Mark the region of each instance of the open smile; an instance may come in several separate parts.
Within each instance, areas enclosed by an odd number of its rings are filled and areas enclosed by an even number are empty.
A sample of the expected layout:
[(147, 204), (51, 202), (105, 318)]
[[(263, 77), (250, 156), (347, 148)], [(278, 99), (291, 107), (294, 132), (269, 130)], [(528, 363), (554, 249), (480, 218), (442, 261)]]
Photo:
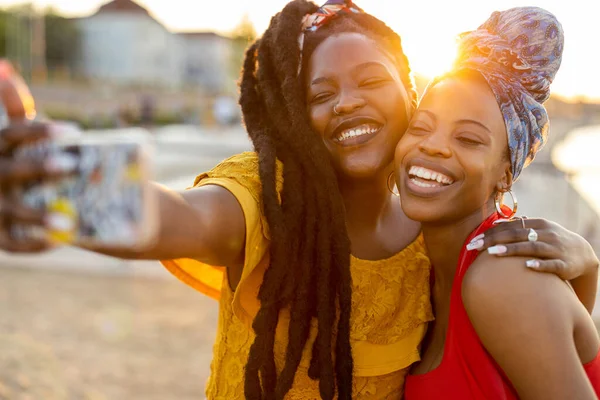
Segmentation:
[(360, 118), (353, 118), (343, 122), (334, 130), (332, 137), (333, 142), (341, 146), (356, 146), (368, 142), (378, 134), (382, 129), (385, 126), (369, 118), (358, 117)]
[(441, 171), (442, 168), (431, 166), (426, 167), (418, 164), (413, 164), (408, 166), (405, 177), (407, 189), (414, 194), (421, 197), (432, 197), (446, 190), (455, 183), (455, 179), (448, 171)]

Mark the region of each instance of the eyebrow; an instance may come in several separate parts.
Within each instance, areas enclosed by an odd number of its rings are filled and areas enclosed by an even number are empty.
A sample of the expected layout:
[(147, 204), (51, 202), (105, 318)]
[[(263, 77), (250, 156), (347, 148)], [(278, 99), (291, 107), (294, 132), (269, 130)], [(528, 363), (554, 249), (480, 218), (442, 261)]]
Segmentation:
[[(355, 72), (359, 72), (369, 68), (371, 67), (375, 67), (383, 69), (387, 71), (387, 68), (382, 63), (378, 62), (370, 61), (372, 62), (366, 62), (359, 65), (354, 68)], [(328, 77), (318, 77), (311, 82), (311, 86), (317, 85), (321, 83), (332, 83), (333, 81), (334, 80)]]
[(317, 85), (321, 83), (332, 83), (333, 81), (331, 78), (327, 77), (320, 77), (315, 79), (311, 82), (311, 86)]
[[(482, 128), (488, 132), (491, 133), (491, 131), (487, 126), (480, 122), (475, 120), (469, 119), (462, 119), (455, 122), (456, 125), (465, 124), (473, 124), (478, 126)], [(436, 120), (437, 119), (434, 113), (428, 110), (423, 110), (417, 109), (415, 116), (419, 113), (423, 113), (426, 114), (434, 120)]]
[(457, 121), (456, 120), (456, 124), (473, 124), (478, 126), (482, 128), (488, 132), (491, 133), (491, 131), (488, 127), (481, 123), (477, 121), (469, 119), (462, 119)]
[(387, 71), (388, 70), (386, 66), (383, 64), (379, 62), (376, 62), (372, 61), (370, 62), (366, 62), (359, 65), (355, 67), (355, 71), (360, 72), (358, 71), (362, 71), (371, 67), (375, 67), (382, 68)]

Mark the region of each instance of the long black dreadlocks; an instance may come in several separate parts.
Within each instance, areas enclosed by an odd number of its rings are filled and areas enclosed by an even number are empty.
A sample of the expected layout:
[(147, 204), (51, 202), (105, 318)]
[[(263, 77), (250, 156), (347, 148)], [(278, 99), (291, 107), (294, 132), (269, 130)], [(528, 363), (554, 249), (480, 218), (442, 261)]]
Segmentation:
[[(270, 229), (270, 263), (258, 295), (261, 307), (253, 323), (256, 338), (251, 348), (245, 372), (245, 396), (250, 400), (282, 399), (290, 389), (309, 336), (311, 319), (316, 318), (318, 325), (317, 337), (313, 345), (309, 376), (319, 380), (320, 396), (326, 400), (333, 399), (337, 392), (338, 399), (351, 399), (353, 366), (350, 341), (351, 288), (350, 259), (350, 243), (346, 229), (344, 208), (335, 173), (322, 140), (312, 129), (306, 109), (304, 75), (297, 76), (300, 54), (298, 42), (303, 17), (317, 10), (318, 6), (305, 0), (294, 0), (272, 18), (266, 33), (247, 49), (242, 73), (240, 102), (247, 130), (258, 155), (264, 212)], [(334, 33), (351, 32), (363, 33), (383, 44), (396, 60), (414, 109), (417, 99), (407, 60), (403, 52), (399, 36), (378, 19), (367, 14), (342, 14), (315, 32), (306, 34), (302, 59), (305, 65), (317, 45)], [(284, 368), (278, 375), (274, 359), (275, 332), (281, 308), (290, 308), (289, 338)], [(284, 184), (280, 202), (276, 188), (276, 159), (283, 163)]]

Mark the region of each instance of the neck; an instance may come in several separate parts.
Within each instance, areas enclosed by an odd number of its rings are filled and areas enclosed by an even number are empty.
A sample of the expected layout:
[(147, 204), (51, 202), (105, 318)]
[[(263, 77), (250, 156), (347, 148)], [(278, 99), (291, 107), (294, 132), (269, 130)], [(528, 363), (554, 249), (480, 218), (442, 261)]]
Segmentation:
[(339, 185), (345, 206), (346, 215), (348, 227), (358, 226), (367, 227), (365, 226), (375, 227), (385, 213), (389, 211), (393, 201), (399, 201), (388, 189), (387, 180), (392, 170), (392, 165), (374, 178), (362, 179), (349, 179), (339, 178)]
[(433, 266), (435, 275), (435, 290), (445, 293), (449, 293), (453, 282), (462, 248), (468, 236), (484, 221), (494, 212), (495, 208), (493, 201), (490, 201), (482, 207), (464, 218), (446, 223), (422, 223), (422, 230), (427, 248), (429, 257)]

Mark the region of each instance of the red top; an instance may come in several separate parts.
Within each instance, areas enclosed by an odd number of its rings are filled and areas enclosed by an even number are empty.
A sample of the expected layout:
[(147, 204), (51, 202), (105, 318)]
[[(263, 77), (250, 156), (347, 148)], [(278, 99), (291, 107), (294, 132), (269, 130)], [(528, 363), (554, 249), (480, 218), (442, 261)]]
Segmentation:
[[(519, 399), (516, 392), (502, 370), (488, 353), (484, 347), (470, 321), (462, 301), (461, 289), (463, 279), (469, 267), (474, 261), (478, 255), (478, 251), (467, 251), (465, 245), (461, 251), (457, 270), (451, 293), (449, 320), (442, 361), (438, 367), (428, 373), (420, 375), (411, 375), (407, 378), (405, 388), (405, 400), (414, 400), (442, 399), (449, 400), (514, 400)], [(587, 374), (596, 392), (600, 397), (600, 353), (595, 359), (584, 366)], [(465, 243), (469, 243), (472, 238), (484, 232), (492, 227), (492, 223), (499, 218), (495, 212), (471, 234)]]

